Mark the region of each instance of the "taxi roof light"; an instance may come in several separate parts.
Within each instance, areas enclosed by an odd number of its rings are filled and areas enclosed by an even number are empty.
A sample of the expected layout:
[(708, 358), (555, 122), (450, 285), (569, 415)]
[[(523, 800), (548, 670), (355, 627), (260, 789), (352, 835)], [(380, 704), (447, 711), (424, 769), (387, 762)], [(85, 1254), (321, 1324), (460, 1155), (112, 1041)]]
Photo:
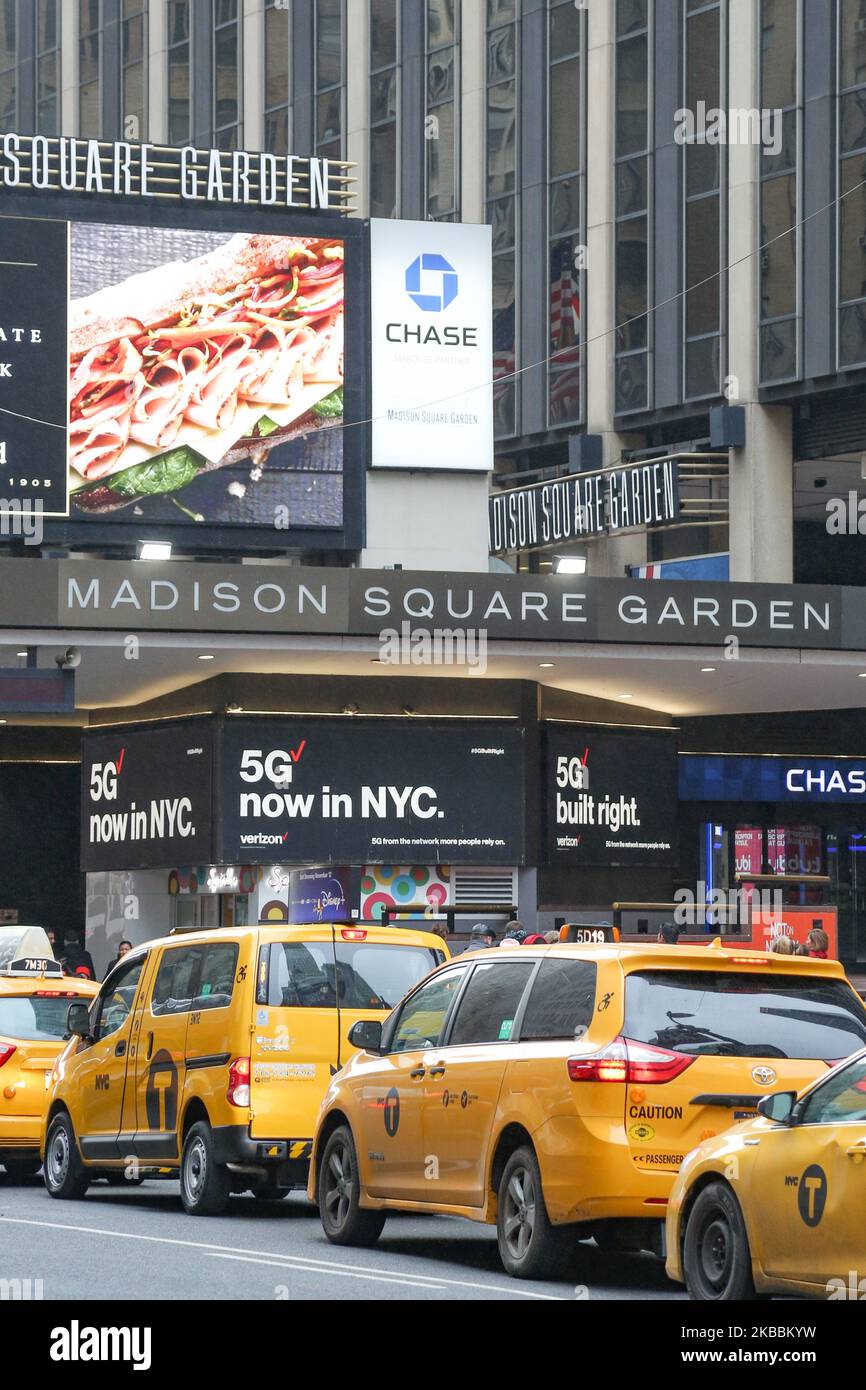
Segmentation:
[(684, 1072), (696, 1059), (692, 1056), (618, 1037), (601, 1052), (588, 1057), (570, 1057), (567, 1063), (568, 1075), (572, 1081), (613, 1082), (631, 1084), (663, 1084), (673, 1080)]

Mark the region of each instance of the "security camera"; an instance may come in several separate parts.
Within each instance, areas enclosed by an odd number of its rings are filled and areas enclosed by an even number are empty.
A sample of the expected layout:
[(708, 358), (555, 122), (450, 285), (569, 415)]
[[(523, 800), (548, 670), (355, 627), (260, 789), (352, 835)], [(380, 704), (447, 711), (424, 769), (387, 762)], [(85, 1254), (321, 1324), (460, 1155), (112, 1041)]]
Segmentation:
[(80, 666), (82, 658), (80, 650), (73, 646), (67, 648), (62, 655), (55, 657), (55, 664), (62, 670), (73, 670)]

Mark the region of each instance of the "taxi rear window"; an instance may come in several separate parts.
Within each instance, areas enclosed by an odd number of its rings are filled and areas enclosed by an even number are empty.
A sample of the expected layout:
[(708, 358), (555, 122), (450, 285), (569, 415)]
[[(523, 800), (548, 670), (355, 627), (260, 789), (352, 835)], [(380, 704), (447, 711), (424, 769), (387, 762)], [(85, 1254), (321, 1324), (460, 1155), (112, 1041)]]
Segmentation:
[(389, 1010), (420, 980), (440, 963), (440, 952), (420, 946), (339, 942), (336, 947), (336, 961), (332, 942), (276, 942), (264, 951), (269, 954), (264, 980), (260, 969), (257, 1002), (276, 1007), (302, 1007), (335, 1008), (338, 1001), (342, 1008)]
[(852, 989), (844, 981), (775, 974), (740, 974), (703, 971), (651, 971), (631, 973), (626, 980), (624, 1035), (630, 1039), (690, 1055), (781, 1058), (837, 1061), (866, 1046), (866, 1010)]
[(7, 996), (0, 998), (0, 1035), (22, 1041), (55, 1041), (63, 1039), (66, 1033), (66, 1022), (70, 999), (65, 994), (61, 997)]

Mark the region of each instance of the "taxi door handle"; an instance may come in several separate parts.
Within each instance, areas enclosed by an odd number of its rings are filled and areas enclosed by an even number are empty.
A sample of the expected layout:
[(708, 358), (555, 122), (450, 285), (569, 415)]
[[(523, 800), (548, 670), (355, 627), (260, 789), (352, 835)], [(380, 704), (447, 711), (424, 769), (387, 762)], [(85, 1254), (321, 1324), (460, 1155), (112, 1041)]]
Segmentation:
[(429, 1075), (430, 1073), (431, 1078), (436, 1078), (444, 1076), (445, 1072), (445, 1064), (443, 1063), (430, 1068)]
[(126, 1040), (121, 1040), (116, 1045), (114, 1051), (114, 1055), (119, 1057), (124, 1055), (126, 1050)]
[(149, 1061), (152, 1055), (154, 1040), (154, 1034), (152, 1031), (148, 1033), (148, 1041), (147, 1046), (146, 1059)]
[(410, 1077), (414, 1080), (423, 1079), (425, 1075), (425, 1068), (422, 1066), (418, 1066), (410, 1072)]
[(866, 1158), (866, 1140), (846, 1148), (846, 1152), (849, 1157), (862, 1159)]

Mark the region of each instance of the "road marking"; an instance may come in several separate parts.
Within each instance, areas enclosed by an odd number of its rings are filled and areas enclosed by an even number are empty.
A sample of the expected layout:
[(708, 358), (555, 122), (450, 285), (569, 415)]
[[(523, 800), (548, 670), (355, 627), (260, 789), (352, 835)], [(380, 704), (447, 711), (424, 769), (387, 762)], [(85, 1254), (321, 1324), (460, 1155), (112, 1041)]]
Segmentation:
[[(289, 1257), (301, 1266), (308, 1265), (314, 1272), (347, 1270), (356, 1273), (381, 1274), (380, 1270), (373, 1267), (358, 1266), (322, 1259), (315, 1259), (276, 1252), (251, 1250), (241, 1247), (229, 1247), (212, 1243), (188, 1240), (32, 1219), (10, 1217), (0, 1212), (0, 1223), (14, 1224), (154, 1243), (210, 1251), (221, 1251), (231, 1255), (246, 1255), (284, 1260)], [(560, 1295), (534, 1292), (512, 1285), (499, 1285), (456, 1279), (445, 1276), (427, 1276), (451, 1287), (475, 1288), (485, 1291), (544, 1301), (563, 1301)], [(400, 1279), (420, 1279), (424, 1276), (401, 1272)]]
[(447, 1285), (441, 1281), (433, 1283), (422, 1280), (419, 1276), (402, 1275), (398, 1276), (376, 1275), (336, 1268), (324, 1260), (318, 1270), (295, 1262), (293, 1257), (287, 1256), (282, 1259), (268, 1259), (240, 1254), (231, 1254), (219, 1251), (207, 1251), (211, 1258), (236, 1261), (258, 1265), (293, 1270), (304, 1273), (326, 1273), (330, 1276), (365, 1279), (369, 1281), (401, 1284), (405, 1287), (430, 1289), (436, 1291), (447, 1291)]

